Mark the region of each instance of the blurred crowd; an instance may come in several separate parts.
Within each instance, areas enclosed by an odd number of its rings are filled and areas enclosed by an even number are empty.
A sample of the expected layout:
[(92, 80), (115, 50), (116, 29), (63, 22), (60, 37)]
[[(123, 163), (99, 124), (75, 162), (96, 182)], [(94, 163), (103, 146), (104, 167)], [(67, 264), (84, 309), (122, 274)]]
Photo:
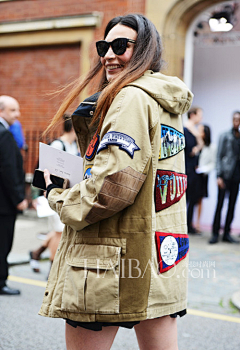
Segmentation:
[[(188, 112), (188, 118), (184, 128), (185, 142), (185, 154), (187, 181), (187, 189), (186, 193), (187, 199), (187, 222), (189, 234), (201, 234), (200, 219), (202, 211), (202, 203), (203, 198), (208, 197), (208, 179), (209, 173), (216, 168), (216, 181), (218, 189), (218, 193), (215, 212), (212, 223), (212, 235), (209, 241), (210, 245), (219, 242), (219, 235), (221, 228), (221, 215), (225, 196), (228, 201), (227, 213), (224, 221), (222, 241), (230, 243), (240, 243), (231, 236), (231, 226), (234, 216), (235, 207), (239, 191), (240, 175), (240, 111), (234, 111), (232, 117), (232, 126), (219, 137), (218, 145), (211, 143), (211, 131), (209, 126), (202, 124), (203, 114), (203, 110), (199, 107), (192, 107)], [(194, 214), (195, 210), (197, 219), (195, 225), (193, 223)]]

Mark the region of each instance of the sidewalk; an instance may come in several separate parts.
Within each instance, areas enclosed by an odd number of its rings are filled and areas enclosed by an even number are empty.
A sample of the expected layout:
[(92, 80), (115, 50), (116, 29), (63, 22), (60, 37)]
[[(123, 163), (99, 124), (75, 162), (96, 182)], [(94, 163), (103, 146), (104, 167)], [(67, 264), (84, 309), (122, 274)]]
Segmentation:
[[(15, 228), (15, 232), (13, 246), (11, 251), (8, 257), (8, 261), (10, 265), (12, 265), (28, 263), (30, 259), (29, 254), (30, 251), (37, 248), (41, 245), (42, 241), (37, 238), (37, 234), (41, 233), (48, 232), (48, 218), (38, 218), (35, 210), (27, 210), (23, 214), (19, 214), (16, 221)], [(43, 259), (49, 256), (48, 252), (42, 254)]]
[[(201, 309), (207, 311), (217, 311), (226, 313), (231, 312), (230, 301), (240, 310), (240, 244), (233, 244), (225, 243), (220, 240), (218, 244), (210, 245), (208, 242), (210, 235), (209, 230), (205, 229), (202, 236), (190, 235), (190, 244), (189, 283), (189, 308), (198, 308), (201, 304)], [(47, 218), (38, 218), (34, 210), (28, 210), (23, 214), (19, 215), (16, 222), (14, 242), (13, 247), (8, 259), (10, 265), (25, 264), (29, 263), (29, 251), (39, 247), (42, 241), (37, 238), (38, 233), (48, 232), (48, 222)], [(42, 258), (49, 258), (49, 252), (47, 251), (42, 254)], [(240, 240), (239, 233), (234, 233), (235, 238)]]

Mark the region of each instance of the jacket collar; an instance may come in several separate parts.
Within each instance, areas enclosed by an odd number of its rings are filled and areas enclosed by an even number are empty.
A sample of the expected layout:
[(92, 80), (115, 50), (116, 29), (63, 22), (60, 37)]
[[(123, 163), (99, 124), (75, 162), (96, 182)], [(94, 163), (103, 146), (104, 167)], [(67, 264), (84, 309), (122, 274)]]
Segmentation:
[(7, 129), (9, 129), (10, 126), (4, 118), (0, 117), (0, 124), (1, 122), (3, 126)]

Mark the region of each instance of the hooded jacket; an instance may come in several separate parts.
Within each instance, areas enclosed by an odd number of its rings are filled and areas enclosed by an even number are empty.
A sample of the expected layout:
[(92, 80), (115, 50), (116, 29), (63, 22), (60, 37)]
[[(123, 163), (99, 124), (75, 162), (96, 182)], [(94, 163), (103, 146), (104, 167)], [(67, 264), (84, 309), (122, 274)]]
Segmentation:
[(88, 101), (84, 103), (72, 117), (81, 152), (84, 156), (84, 180), (70, 189), (51, 189), (48, 198), (51, 208), (57, 212), (65, 226), (60, 244), (51, 269), (40, 314), (44, 316), (66, 318), (81, 322), (89, 322), (100, 321), (105, 322), (136, 321), (159, 317), (186, 309), (188, 258), (188, 243), (185, 200), (186, 182), (184, 155), (185, 142), (183, 132), (181, 115), (189, 110), (192, 100), (192, 94), (181, 80), (148, 70), (144, 75), (121, 90), (114, 99), (106, 115), (100, 134), (95, 133), (96, 128), (89, 126), (91, 119), (87, 112), (81, 113), (81, 109)]

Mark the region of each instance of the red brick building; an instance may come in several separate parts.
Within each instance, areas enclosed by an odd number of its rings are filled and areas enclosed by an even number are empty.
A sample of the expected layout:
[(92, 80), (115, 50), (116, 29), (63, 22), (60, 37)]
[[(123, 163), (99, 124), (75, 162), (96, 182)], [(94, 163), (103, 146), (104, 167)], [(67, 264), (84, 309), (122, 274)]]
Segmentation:
[[(0, 48), (0, 74), (1, 78), (0, 95), (5, 94), (15, 97), (20, 102), (21, 114), (21, 121), (29, 149), (25, 157), (25, 173), (32, 173), (36, 164), (38, 153), (38, 143), (42, 133), (59, 106), (62, 96), (52, 97), (49, 93), (57, 90), (86, 72), (89, 65), (91, 52), (96, 49), (93, 46), (95, 40), (101, 37), (105, 24), (113, 17), (118, 14), (135, 12), (144, 13), (144, 0), (137, 0), (133, 1), (125, 0), (117, 1), (109, 0), (102, 1), (96, 0), (53, 0), (49, 1), (39, 0), (29, 1), (8, 1), (0, 2), (0, 20), (2, 44)], [(62, 131), (60, 126), (54, 133), (58, 134)]]

